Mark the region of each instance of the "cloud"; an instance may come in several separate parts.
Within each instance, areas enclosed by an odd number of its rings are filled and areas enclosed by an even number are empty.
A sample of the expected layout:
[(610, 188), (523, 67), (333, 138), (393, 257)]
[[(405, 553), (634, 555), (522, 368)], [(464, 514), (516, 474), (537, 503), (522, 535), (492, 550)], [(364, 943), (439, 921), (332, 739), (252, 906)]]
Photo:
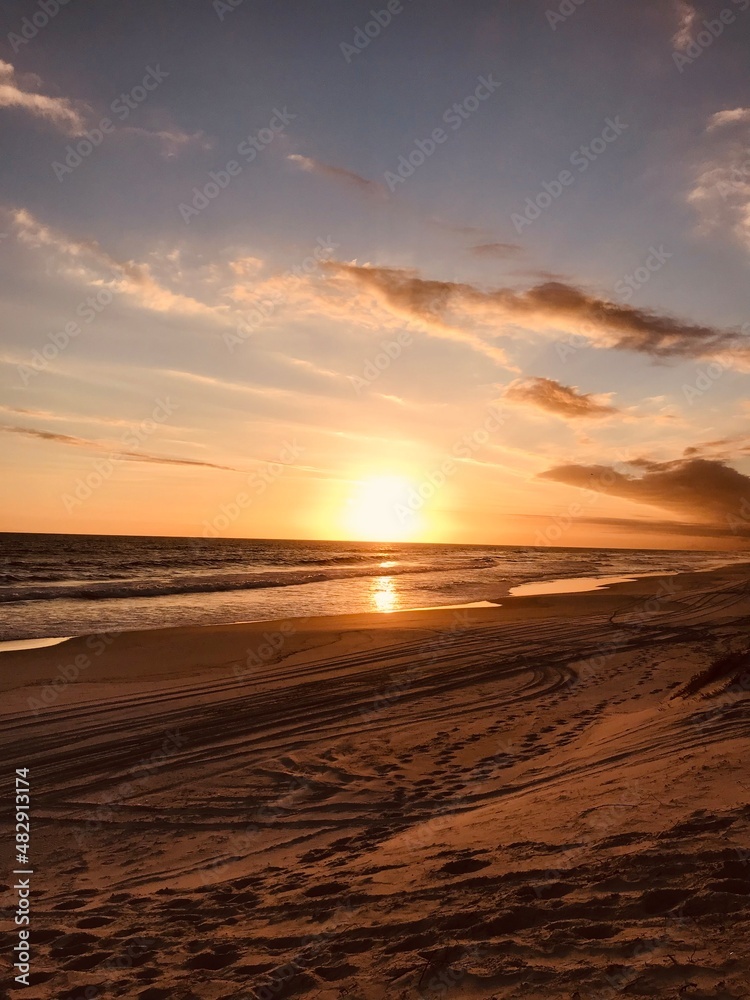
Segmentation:
[(221, 318), (222, 307), (208, 305), (190, 296), (173, 291), (162, 284), (155, 278), (148, 264), (134, 261), (119, 262), (95, 241), (78, 241), (45, 225), (24, 209), (12, 209), (9, 215), (20, 242), (35, 250), (46, 249), (57, 255), (62, 273), (71, 278), (130, 297), (139, 307), (160, 313), (200, 316), (215, 319)]
[(482, 228), (467, 224), (454, 223), (446, 220), (439, 216), (430, 215), (423, 217), (424, 221), (431, 225), (452, 233), (478, 240), (488, 240), (490, 237), (488, 231)]
[(522, 249), (519, 244), (494, 242), (478, 244), (470, 248), (470, 252), (475, 256), (484, 258), (489, 257), (489, 258), (504, 259), (515, 255), (521, 252)]
[(161, 153), (164, 157), (171, 158), (175, 156), (185, 147), (189, 145), (196, 145), (205, 150), (212, 148), (213, 142), (201, 131), (188, 133), (176, 127), (160, 129), (150, 129), (133, 126), (124, 126), (117, 130), (121, 133), (126, 133), (158, 142), (161, 148)]
[(254, 278), (264, 269), (264, 261), (260, 258), (254, 256), (246, 255), (241, 257), (234, 259), (229, 262), (229, 267), (233, 274), (240, 278)]
[(104, 442), (53, 432), (15, 426), (0, 425), (0, 432), (15, 434), (31, 438), (108, 454), (112, 458), (128, 461), (180, 466), (203, 467), (222, 471), (239, 472), (236, 468), (198, 460), (176, 458), (126, 450), (119, 450), (111, 445)]
[(685, 50), (692, 40), (692, 30), (697, 21), (699, 16), (697, 11), (693, 5), (687, 0), (675, 0), (674, 7), (678, 22), (677, 29), (672, 40), (676, 49)]
[(704, 157), (695, 170), (694, 180), (686, 198), (698, 214), (701, 232), (708, 234), (715, 232), (721, 234), (730, 233), (750, 254), (750, 155), (748, 151), (747, 137), (744, 131), (725, 127), (729, 125), (746, 125), (750, 123), (750, 109), (736, 108), (714, 113), (707, 123), (706, 132), (712, 138), (704, 140), (707, 145)]
[(27, 87), (32, 84), (39, 85), (39, 77), (26, 76), (22, 79), (18, 77), (12, 64), (0, 60), (0, 107), (19, 108), (36, 117), (44, 119), (67, 134), (78, 135), (85, 131), (85, 123), (80, 113), (68, 99), (48, 96), (30, 91)]
[(619, 530), (634, 536), (653, 535), (671, 538), (675, 536), (685, 536), (689, 538), (711, 538), (725, 540), (733, 536), (738, 539), (750, 537), (750, 523), (746, 532), (741, 527), (735, 531), (725, 526), (668, 520), (613, 518), (582, 517), (576, 519), (576, 526), (580, 529), (594, 529), (605, 528)]
[[(646, 459), (638, 459), (622, 464), (637, 471), (633, 473), (601, 465), (587, 466), (574, 464), (555, 467), (540, 474), (539, 478), (618, 497), (635, 503), (659, 508), (698, 523), (719, 526), (732, 525), (732, 518), (742, 519), (745, 513), (750, 513), (750, 479), (721, 461), (701, 458), (685, 458), (674, 461), (657, 463)], [(747, 534), (750, 535), (750, 517), (747, 521)]]
[(711, 131), (717, 128), (729, 125), (743, 123), (750, 123), (750, 108), (737, 108), (718, 112), (712, 115), (707, 126), (707, 131)]
[(466, 345), (503, 366), (507, 366), (507, 356), (503, 350), (470, 331), (451, 324), (446, 319), (453, 291), (470, 287), (447, 282), (427, 281), (417, 277), (415, 272), (369, 266), (361, 266), (332, 261), (321, 264), (321, 269), (337, 278), (351, 283), (374, 294), (379, 302), (402, 319), (418, 323), (425, 331), (437, 337)]
[[(387, 201), (394, 204), (392, 196), (384, 184), (370, 179), (346, 168), (330, 164), (299, 154), (290, 154), (286, 158), (304, 171), (326, 177), (334, 181), (355, 189), (368, 198), (376, 198), (381, 201)], [(487, 230), (475, 226), (453, 223), (435, 215), (427, 215), (418, 209), (401, 206), (400, 211), (416, 218), (423, 223), (451, 233), (477, 240), (481, 239), (486, 240), (490, 238)], [(521, 251), (521, 247), (513, 244), (491, 244), (487, 243), (487, 256), (492, 254), (491, 248), (497, 248), (499, 253), (500, 248), (507, 247), (509, 252)]]
[(684, 457), (708, 457), (719, 460), (729, 460), (734, 456), (750, 454), (750, 434), (741, 434), (701, 443), (697, 445), (686, 448), (683, 453)]
[(328, 164), (315, 159), (297, 154), (291, 154), (286, 158), (300, 167), (304, 171), (321, 175), (354, 187), (362, 193), (380, 198), (387, 198), (388, 194), (384, 185), (364, 177), (357, 173), (346, 168)]
[(549, 412), (561, 418), (603, 418), (622, 412), (608, 403), (609, 396), (599, 396), (581, 393), (574, 387), (567, 386), (551, 379), (540, 377), (522, 378), (508, 386), (504, 394), (506, 399), (514, 403), (532, 406)]
[(50, 422), (71, 422), (101, 424), (117, 426), (131, 426), (131, 422), (120, 418), (115, 418), (77, 414), (63, 414), (45, 410), (31, 409), (0, 404), (0, 412)]
[[(739, 332), (727, 332), (677, 319), (668, 315), (606, 300), (565, 282), (547, 281), (522, 292), (506, 288), (486, 290), (467, 283), (424, 279), (414, 271), (352, 263), (330, 262), (321, 266), (324, 270), (370, 291), (392, 311), (404, 318), (421, 322), (433, 333), (466, 342), (496, 358), (504, 352), (455, 324), (457, 319), (493, 325), (510, 324), (541, 330), (559, 329), (585, 335), (594, 347), (634, 351), (655, 358), (694, 358), (711, 357), (732, 351), (750, 361), (750, 341)], [(448, 323), (454, 317), (454, 326)]]

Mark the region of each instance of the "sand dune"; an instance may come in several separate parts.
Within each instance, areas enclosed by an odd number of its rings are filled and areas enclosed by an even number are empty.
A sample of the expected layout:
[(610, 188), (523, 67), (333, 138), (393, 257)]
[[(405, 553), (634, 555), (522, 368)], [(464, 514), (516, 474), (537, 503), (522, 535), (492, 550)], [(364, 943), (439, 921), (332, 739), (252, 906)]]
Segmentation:
[[(83, 639), (0, 657), (4, 701), (1, 738), (6, 768), (31, 768), (34, 876), (31, 1000), (109, 997), (221, 1000), (316, 997), (322, 1000), (430, 997), (608, 998), (616, 996), (736, 999), (750, 994), (750, 964), (746, 944), (750, 906), (750, 598), (746, 567), (658, 580), (646, 579), (594, 594), (512, 599), (502, 607), (128, 633), (104, 643)], [(53, 682), (79, 656), (76, 679)], [(4, 958), (3, 988), (12, 991), (10, 962)]]

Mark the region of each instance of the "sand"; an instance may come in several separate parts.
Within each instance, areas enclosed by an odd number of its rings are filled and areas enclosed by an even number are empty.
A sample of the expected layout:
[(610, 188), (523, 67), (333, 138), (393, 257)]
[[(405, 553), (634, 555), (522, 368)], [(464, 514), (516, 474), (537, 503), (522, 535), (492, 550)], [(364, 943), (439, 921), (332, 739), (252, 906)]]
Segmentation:
[[(29, 767), (32, 792), (31, 986), (14, 985), (9, 948), (3, 951), (2, 994), (35, 1000), (110, 997), (218, 1000), (314, 997), (323, 1000), (430, 997), (473, 998), (750, 997), (750, 961), (747, 946), (750, 899), (750, 592), (747, 566), (667, 578), (647, 578), (590, 594), (503, 599), (502, 606), (138, 632), (7, 653), (0, 657), (4, 778), (16, 767)], [(16, 905), (10, 877), (3, 885), (3, 904)]]

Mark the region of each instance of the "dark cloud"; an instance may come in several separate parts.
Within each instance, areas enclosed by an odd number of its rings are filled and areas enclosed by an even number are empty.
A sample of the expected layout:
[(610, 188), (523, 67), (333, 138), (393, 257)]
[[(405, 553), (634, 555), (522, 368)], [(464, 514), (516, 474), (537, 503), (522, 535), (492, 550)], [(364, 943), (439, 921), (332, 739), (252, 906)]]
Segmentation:
[(515, 403), (534, 406), (563, 418), (601, 418), (614, 415), (621, 411), (594, 395), (581, 393), (575, 387), (567, 386), (549, 378), (537, 377), (530, 377), (513, 382), (505, 391), (505, 398)]
[(564, 281), (547, 281), (522, 292), (506, 288), (485, 290), (471, 284), (421, 278), (416, 272), (393, 268), (331, 262), (323, 267), (378, 294), (382, 301), (407, 317), (443, 325), (449, 313), (463, 313), (467, 316), (547, 329), (559, 328), (585, 335), (594, 346), (639, 352), (655, 358), (698, 358), (730, 350), (750, 359), (750, 338), (739, 332), (728, 332), (678, 319), (668, 315), (602, 299)]
[(150, 463), (157, 464), (202, 467), (234, 472), (241, 471), (234, 468), (204, 461), (169, 457), (114, 448), (103, 442), (52, 432), (15, 426), (0, 426), (0, 432), (10, 433), (70, 446), (106, 453), (111, 457), (127, 461)]
[[(600, 528), (612, 529), (632, 538), (636, 544), (643, 535), (664, 537), (679, 536), (689, 538), (708, 538), (726, 541), (733, 538), (740, 543), (742, 548), (746, 539), (750, 539), (750, 518), (746, 524), (733, 528), (727, 525), (713, 524), (701, 524), (691, 521), (684, 521), (667, 519), (639, 518), (592, 517), (581, 514), (570, 519), (580, 531), (593, 530), (601, 537)], [(537, 526), (549, 527), (549, 517), (542, 515), (524, 515)]]
[(710, 457), (716, 459), (728, 459), (733, 456), (750, 454), (750, 436), (744, 434), (701, 443), (687, 448), (683, 452), (684, 457)]
[(643, 459), (630, 460), (626, 465), (638, 471), (632, 473), (601, 465), (587, 466), (574, 464), (556, 467), (540, 474), (541, 478), (622, 498), (636, 503), (659, 508), (699, 523), (729, 526), (746, 518), (746, 528), (750, 530), (750, 479), (721, 461), (698, 458), (688, 458), (675, 461), (658, 463)]
[(741, 539), (750, 538), (750, 520), (745, 527), (733, 529), (728, 526), (701, 524), (693, 522), (666, 520), (649, 520), (618, 518), (582, 518), (575, 523), (594, 528), (612, 528), (624, 530), (631, 533), (665, 536), (681, 536), (699, 538), (727, 539), (733, 536)]

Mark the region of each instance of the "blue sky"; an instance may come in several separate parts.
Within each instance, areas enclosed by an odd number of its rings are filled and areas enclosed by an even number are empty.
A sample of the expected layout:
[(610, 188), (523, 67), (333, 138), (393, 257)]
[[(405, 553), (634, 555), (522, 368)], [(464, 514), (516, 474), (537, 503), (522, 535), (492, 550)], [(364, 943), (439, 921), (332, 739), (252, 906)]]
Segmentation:
[[(5, 3), (0, 48), (0, 127), (4, 132), (0, 240), (3, 323), (1, 439), (15, 488), (2, 503), (5, 529), (295, 537), (361, 537), (483, 542), (731, 547), (745, 545), (750, 522), (747, 402), (750, 224), (750, 104), (746, 68), (750, 0), (697, 4), (676, 0), (624, 7), (612, 1), (418, 3), (274, 2), (84, 5), (71, 0), (50, 17), (26, 1)], [(455, 456), (455, 443), (469, 434), (469, 455)], [(485, 441), (490, 414), (503, 414)]]

